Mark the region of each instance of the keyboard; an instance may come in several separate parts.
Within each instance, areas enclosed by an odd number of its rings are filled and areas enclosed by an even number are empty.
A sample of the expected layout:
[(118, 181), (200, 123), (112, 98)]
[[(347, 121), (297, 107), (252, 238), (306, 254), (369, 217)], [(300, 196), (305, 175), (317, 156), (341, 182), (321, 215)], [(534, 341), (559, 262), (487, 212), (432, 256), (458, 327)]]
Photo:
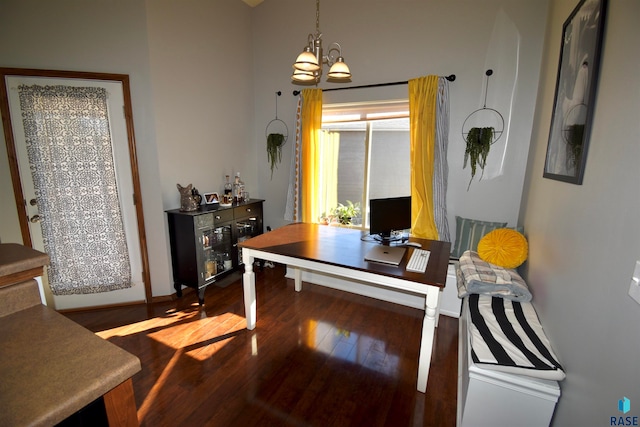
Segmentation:
[(430, 254), (430, 251), (422, 249), (414, 248), (406, 267), (406, 271), (425, 273)]

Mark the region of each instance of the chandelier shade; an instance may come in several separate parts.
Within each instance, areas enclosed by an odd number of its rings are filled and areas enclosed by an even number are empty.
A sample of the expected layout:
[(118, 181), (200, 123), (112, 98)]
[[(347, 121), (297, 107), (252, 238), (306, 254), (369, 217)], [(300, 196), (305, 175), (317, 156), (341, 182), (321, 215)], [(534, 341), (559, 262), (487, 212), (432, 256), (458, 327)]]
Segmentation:
[(342, 57), (338, 57), (335, 62), (331, 67), (327, 75), (331, 79), (351, 79), (351, 73), (349, 68)]
[(300, 82), (310, 83), (308, 82), (316, 81), (317, 77), (316, 73), (309, 71), (298, 70), (296, 69), (293, 74), (292, 76), (292, 80)]
[(308, 71), (316, 71), (321, 68), (316, 57), (309, 46), (306, 46), (301, 54), (297, 57), (296, 61), (293, 66), (295, 70)]

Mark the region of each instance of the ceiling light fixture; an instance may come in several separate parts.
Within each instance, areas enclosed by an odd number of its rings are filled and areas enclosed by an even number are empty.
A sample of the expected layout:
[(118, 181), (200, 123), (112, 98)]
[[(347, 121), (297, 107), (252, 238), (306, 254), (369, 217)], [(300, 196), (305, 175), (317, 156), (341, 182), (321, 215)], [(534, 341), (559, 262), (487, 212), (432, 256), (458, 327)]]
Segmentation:
[(316, 0), (316, 34), (308, 34), (308, 44), (298, 56), (293, 66), (294, 71), (291, 78), (296, 83), (308, 84), (311, 83), (319, 84), (322, 73), (322, 67), (325, 63), (330, 67), (327, 77), (327, 81), (334, 82), (351, 82), (351, 73), (342, 56), (340, 44), (334, 42), (330, 45), (326, 56), (323, 55), (322, 38), (322, 34), (319, 28), (319, 13), (320, 7), (319, 0)]

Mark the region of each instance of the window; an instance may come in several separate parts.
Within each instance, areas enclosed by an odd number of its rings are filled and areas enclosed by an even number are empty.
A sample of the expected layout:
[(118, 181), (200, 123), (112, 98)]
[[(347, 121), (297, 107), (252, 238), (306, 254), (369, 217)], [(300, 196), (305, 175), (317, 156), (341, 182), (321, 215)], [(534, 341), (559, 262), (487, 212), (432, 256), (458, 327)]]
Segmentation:
[[(337, 177), (332, 178), (321, 173), (321, 187), (326, 188), (325, 194), (333, 194), (333, 196), (323, 197), (319, 204), (321, 210), (328, 213), (339, 203), (346, 205), (349, 201), (360, 204), (362, 221), (355, 220), (353, 226), (368, 228), (368, 200), (374, 198), (409, 196), (411, 192), (410, 185), (410, 149), (408, 100), (371, 103), (324, 105), (323, 110), (323, 136), (320, 141), (323, 147), (331, 141), (337, 145), (337, 159), (331, 160), (331, 156), (321, 156), (321, 170), (337, 170)], [(333, 160), (334, 164), (327, 164)]]

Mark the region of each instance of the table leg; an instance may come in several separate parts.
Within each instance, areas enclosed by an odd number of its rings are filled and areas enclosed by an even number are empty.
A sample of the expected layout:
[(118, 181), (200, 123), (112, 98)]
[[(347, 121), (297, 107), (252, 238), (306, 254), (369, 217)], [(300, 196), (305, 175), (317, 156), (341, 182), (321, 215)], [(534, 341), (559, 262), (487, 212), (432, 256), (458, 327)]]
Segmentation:
[(133, 387), (131, 378), (130, 378), (103, 395), (109, 425), (113, 426), (132, 427), (139, 425)]
[(426, 392), (430, 364), (435, 336), (435, 329), (437, 322), (439, 295), (439, 288), (435, 287), (429, 286), (425, 300), (425, 316), (423, 322), (422, 335), (420, 349), (418, 368), (417, 390), (424, 393)]
[(245, 265), (245, 272), (243, 275), (243, 286), (245, 306), (245, 312), (247, 323), (247, 330), (254, 330), (256, 323), (256, 302), (255, 279), (255, 275), (253, 268), (254, 257), (247, 250), (243, 248), (243, 261)]
[(439, 323), (440, 311), (443, 294), (443, 289), (445, 288), (440, 288), (440, 290), (438, 293), (438, 299), (435, 317), (435, 327), (437, 328)]
[(302, 288), (302, 270), (299, 268), (293, 268), (294, 272), (294, 287), (295, 291), (300, 292)]

